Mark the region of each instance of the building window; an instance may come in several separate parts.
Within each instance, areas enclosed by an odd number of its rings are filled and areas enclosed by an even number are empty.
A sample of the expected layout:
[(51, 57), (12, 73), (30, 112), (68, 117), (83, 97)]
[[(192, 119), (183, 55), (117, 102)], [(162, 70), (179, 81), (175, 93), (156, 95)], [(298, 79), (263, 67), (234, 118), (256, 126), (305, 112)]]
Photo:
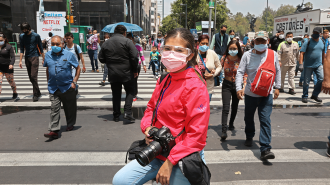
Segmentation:
[(149, 22), (154, 23), (154, 19), (150, 19), (152, 20)]
[(151, 11), (151, 15), (154, 15), (154, 11)]

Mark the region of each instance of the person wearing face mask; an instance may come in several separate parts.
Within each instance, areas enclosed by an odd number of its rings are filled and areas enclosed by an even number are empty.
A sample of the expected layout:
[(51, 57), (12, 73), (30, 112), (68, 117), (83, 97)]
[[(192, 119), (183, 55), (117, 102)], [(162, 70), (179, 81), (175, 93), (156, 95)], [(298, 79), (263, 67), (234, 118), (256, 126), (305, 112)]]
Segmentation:
[(249, 34), (246, 34), (243, 40), (243, 45), (246, 46), (249, 42), (250, 44), (250, 41), (248, 35)]
[(33, 102), (34, 102), (38, 101), (41, 96), (41, 95), (38, 83), (38, 75), (39, 61), (39, 57), (41, 54), (43, 59), (42, 64), (44, 63), (45, 56), (43, 51), (42, 42), (39, 34), (36, 33), (31, 31), (31, 26), (26, 22), (20, 25), (22, 33), (19, 38), (20, 44), (20, 54), (19, 67), (23, 69), (22, 61), (25, 51), (25, 63), (30, 81), (32, 83), (33, 87)]
[(6, 36), (1, 32), (0, 33), (0, 93), (1, 95), (2, 86), (3, 76), (5, 76), (12, 89), (13, 93), (13, 95), (12, 99), (16, 99), (18, 96), (16, 89), (16, 85), (14, 79), (14, 73), (13, 75), (14, 70), (15, 56), (14, 50), (13, 48), (9, 43)]
[[(159, 155), (146, 166), (144, 167), (139, 164), (137, 160), (133, 160), (117, 172), (114, 177), (112, 183), (113, 185), (144, 184), (155, 178), (157, 183), (163, 184), (182, 185), (189, 185), (190, 183), (180, 169), (178, 162), (183, 158), (195, 152), (199, 152), (203, 162), (205, 162), (203, 150), (206, 144), (206, 140), (210, 114), (208, 91), (204, 81), (199, 72), (193, 67), (197, 65), (196, 60), (197, 53), (194, 44), (194, 38), (190, 31), (182, 28), (178, 28), (168, 32), (165, 41), (165, 45), (161, 47), (162, 61), (166, 67), (170, 72), (162, 81), (158, 80), (156, 87), (150, 100), (141, 122), (141, 130), (145, 137), (146, 143), (148, 144), (153, 141), (149, 137), (148, 131), (153, 127), (160, 128), (164, 126), (169, 128), (172, 135), (176, 136), (184, 129), (184, 133), (175, 139), (176, 144), (170, 151), (169, 155), (166, 157)], [(152, 118), (155, 114), (154, 120), (150, 123)]]
[[(227, 25), (222, 25), (220, 28), (220, 33), (218, 33), (213, 36), (212, 41), (210, 45), (210, 49), (214, 50), (217, 54), (220, 61), (221, 59), (224, 54), (231, 39), (230, 39), (229, 35), (226, 34), (227, 29)], [(223, 78), (223, 70), (222, 70), (219, 77), (220, 83), (221, 84), (222, 84)]]
[(284, 31), (283, 30), (279, 30), (278, 33), (277, 32), (275, 36), (271, 37), (269, 42), (271, 45), (271, 49), (275, 51), (276, 52), (277, 52), (279, 44), (285, 41)]
[(217, 55), (214, 51), (209, 49), (209, 36), (207, 35), (200, 35), (198, 39), (199, 47), (197, 59), (198, 66), (203, 76), (206, 81), (209, 94), (210, 102), (212, 97), (214, 86), (214, 77), (218, 76), (220, 72), (222, 67), (221, 67), (219, 59)]
[(315, 27), (313, 30), (312, 38), (309, 42), (305, 42), (302, 47), (300, 51), (299, 71), (300, 71), (304, 73), (304, 80), (303, 89), (302, 102), (307, 104), (308, 100), (308, 93), (309, 85), (312, 73), (315, 72), (316, 76), (317, 83), (315, 84), (314, 85), (314, 90), (312, 94), (311, 99), (315, 100), (315, 101), (320, 103), (323, 101), (317, 96), (320, 94), (323, 80), (324, 76), (323, 71), (323, 64), (325, 57), (325, 44), (321, 38), (320, 40), (320, 35), (322, 32), (322, 28), (320, 27)]
[[(279, 90), (281, 87), (281, 72), (277, 54), (275, 51), (268, 49), (267, 43), (268, 37), (268, 33), (265, 31), (260, 31), (255, 33), (255, 44), (254, 49), (245, 53), (242, 58), (236, 76), (236, 85), (237, 95), (240, 100), (245, 100), (245, 128), (246, 140), (244, 144), (245, 146), (252, 147), (253, 143), (253, 138), (255, 135), (255, 128), (254, 115), (258, 107), (258, 113), (260, 124), (260, 135), (259, 139), (261, 156), (261, 160), (270, 159), (274, 159), (275, 155), (270, 151), (272, 147), (270, 146), (271, 140), (271, 121), (270, 117), (272, 112), (273, 104), (273, 99), (277, 99), (279, 95)], [(269, 79), (267, 77), (261, 78), (260, 67), (258, 66), (264, 66), (266, 70), (271, 71), (274, 79), (274, 84), (267, 81), (260, 81), (260, 79)], [(261, 91), (255, 91), (256, 86), (256, 81), (260, 84), (266, 84), (272, 88), (265, 93), (261, 90), (264, 93), (258, 93)], [(243, 80), (242, 82), (245, 72), (248, 76), (245, 91), (242, 86)], [(275, 92), (272, 91), (275, 87)]]
[(234, 30), (230, 30), (229, 32), (230, 42), (235, 36), (235, 31)]
[[(222, 101), (223, 105), (222, 116), (222, 130), (221, 139), (226, 141), (227, 135), (227, 130), (235, 130), (234, 123), (237, 113), (239, 101), (236, 90), (235, 81), (236, 74), (243, 54), (239, 42), (236, 40), (232, 40), (228, 45), (225, 56), (221, 60), (221, 64), (224, 70), (225, 75), (224, 80), (222, 87)], [(246, 73), (243, 78), (243, 89), (245, 89), (247, 76)], [(229, 122), (229, 128), (227, 122), (230, 109), (230, 104), (232, 105), (230, 121)], [(230, 103), (231, 99), (233, 101)]]
[[(63, 104), (67, 125), (66, 131), (72, 131), (76, 122), (77, 114), (77, 110), (76, 87), (80, 74), (80, 67), (77, 59), (73, 53), (64, 49), (64, 42), (62, 37), (58, 36), (53, 36), (51, 41), (52, 47), (52, 51), (46, 53), (45, 61), (43, 65), (46, 69), (46, 73), (47, 77), (49, 95), (51, 103), (51, 110), (49, 126), (49, 133), (44, 134), (45, 138), (55, 139), (59, 139), (59, 132), (61, 128), (60, 121), (60, 117), (61, 103)], [(72, 66), (76, 69), (75, 77), (72, 76)]]
[(296, 94), (294, 90), (295, 88), (294, 78), (295, 74), (295, 70), (296, 64), (299, 59), (299, 46), (297, 42), (293, 41), (293, 33), (291, 32), (287, 32), (286, 35), (286, 41), (282, 42), (279, 46), (277, 53), (278, 53), (279, 62), (281, 67), (281, 87), (280, 92), (284, 92), (284, 84), (286, 73), (288, 73), (288, 80), (289, 94), (294, 95)]

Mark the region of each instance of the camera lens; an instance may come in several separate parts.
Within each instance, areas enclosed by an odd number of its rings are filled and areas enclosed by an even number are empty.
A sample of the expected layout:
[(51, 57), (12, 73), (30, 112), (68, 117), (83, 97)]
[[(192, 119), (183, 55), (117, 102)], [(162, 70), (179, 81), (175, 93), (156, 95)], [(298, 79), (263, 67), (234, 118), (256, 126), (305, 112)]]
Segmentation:
[(159, 142), (155, 141), (153, 141), (149, 144), (150, 145), (146, 147), (141, 151), (135, 154), (136, 159), (140, 165), (144, 167), (144, 166), (148, 165), (151, 161), (155, 159), (155, 157), (159, 155), (162, 151), (162, 148)]

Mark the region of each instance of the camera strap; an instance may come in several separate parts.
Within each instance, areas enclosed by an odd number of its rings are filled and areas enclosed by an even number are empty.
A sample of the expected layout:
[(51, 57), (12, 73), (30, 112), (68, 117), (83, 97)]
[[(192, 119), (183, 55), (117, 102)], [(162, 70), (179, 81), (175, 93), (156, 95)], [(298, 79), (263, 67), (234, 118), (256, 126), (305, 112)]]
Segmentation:
[(161, 83), (165, 77), (166, 79), (165, 83), (164, 83), (161, 91), (157, 101), (156, 105), (154, 109), (152, 118), (151, 122), (151, 126), (153, 126), (154, 121), (157, 119), (156, 114), (157, 108), (159, 104), (159, 102), (164, 90), (164, 88), (166, 85), (170, 75), (169, 74), (168, 72), (167, 74), (163, 74), (160, 79), (160, 83), (159, 81), (160, 85)]

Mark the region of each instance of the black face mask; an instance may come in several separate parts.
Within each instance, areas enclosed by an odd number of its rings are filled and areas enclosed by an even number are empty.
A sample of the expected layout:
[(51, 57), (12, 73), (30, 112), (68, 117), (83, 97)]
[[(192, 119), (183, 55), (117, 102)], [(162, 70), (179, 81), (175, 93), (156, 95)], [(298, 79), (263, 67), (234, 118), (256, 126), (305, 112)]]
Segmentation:
[(221, 33), (224, 34), (226, 33), (226, 30), (221, 30)]
[(26, 31), (22, 33), (27, 34), (31, 31)]

